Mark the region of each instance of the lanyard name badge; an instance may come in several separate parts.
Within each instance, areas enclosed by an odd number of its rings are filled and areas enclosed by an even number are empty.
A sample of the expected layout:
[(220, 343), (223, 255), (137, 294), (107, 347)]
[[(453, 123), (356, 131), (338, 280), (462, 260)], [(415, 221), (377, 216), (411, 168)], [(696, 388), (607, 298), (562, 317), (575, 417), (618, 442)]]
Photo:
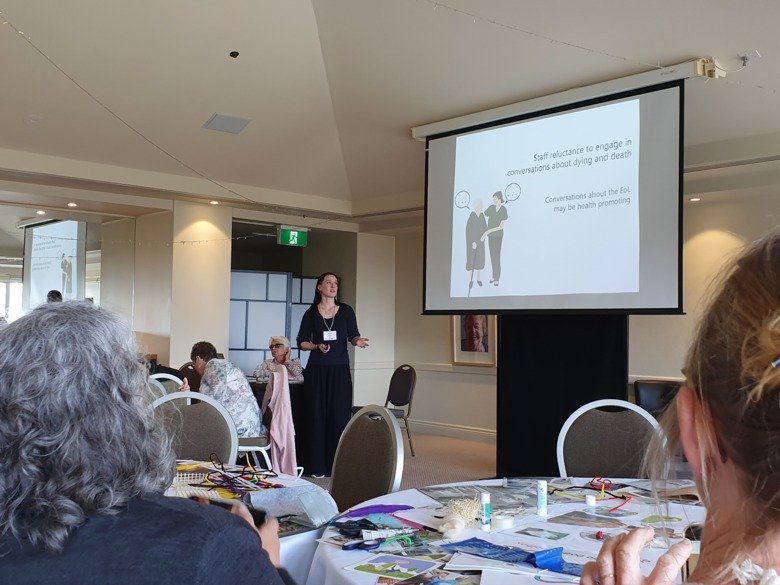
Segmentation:
[(331, 321), (329, 326), (327, 321), (323, 316), (323, 321), (327, 329), (323, 331), (323, 341), (337, 341), (337, 331), (333, 330), (335, 319), (335, 314)]

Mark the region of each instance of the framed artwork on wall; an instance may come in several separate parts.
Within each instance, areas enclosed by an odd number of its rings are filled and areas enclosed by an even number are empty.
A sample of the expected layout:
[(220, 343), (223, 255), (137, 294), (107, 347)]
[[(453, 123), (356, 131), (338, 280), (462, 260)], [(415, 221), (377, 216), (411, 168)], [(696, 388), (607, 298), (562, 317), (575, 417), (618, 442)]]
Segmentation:
[(452, 315), (452, 365), (496, 367), (497, 323), (495, 315), (469, 314), (471, 315)]

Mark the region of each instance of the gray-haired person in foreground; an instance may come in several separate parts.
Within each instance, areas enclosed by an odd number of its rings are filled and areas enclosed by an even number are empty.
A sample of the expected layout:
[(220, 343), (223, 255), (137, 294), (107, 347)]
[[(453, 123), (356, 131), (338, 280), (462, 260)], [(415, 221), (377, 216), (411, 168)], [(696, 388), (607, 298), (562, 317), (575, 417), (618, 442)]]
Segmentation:
[(115, 584), (233, 583), (278, 584), (283, 582), (273, 564), (279, 563), (279, 544), (275, 520), (256, 530), (245, 507), (232, 514), (218, 507), (161, 495), (171, 481), (174, 468), (169, 439), (155, 421), (150, 404), (146, 369), (138, 359), (131, 330), (118, 316), (86, 302), (44, 304), (0, 331), (0, 583)]

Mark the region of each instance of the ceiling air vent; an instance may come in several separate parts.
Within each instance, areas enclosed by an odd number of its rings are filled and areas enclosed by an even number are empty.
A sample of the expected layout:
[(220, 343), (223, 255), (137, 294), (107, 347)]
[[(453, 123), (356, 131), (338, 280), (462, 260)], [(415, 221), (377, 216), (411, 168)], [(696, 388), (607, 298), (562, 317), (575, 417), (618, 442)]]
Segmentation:
[(250, 119), (242, 118), (216, 113), (215, 112), (203, 126), (203, 128), (235, 134), (240, 133), (251, 121)]

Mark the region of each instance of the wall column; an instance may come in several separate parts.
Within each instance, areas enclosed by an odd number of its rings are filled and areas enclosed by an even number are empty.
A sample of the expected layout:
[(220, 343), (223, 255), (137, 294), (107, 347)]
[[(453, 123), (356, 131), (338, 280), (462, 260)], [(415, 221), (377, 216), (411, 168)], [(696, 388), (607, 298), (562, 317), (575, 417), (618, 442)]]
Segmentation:
[(203, 339), (212, 342), (219, 352), (227, 354), (229, 328), (232, 216), (232, 208), (179, 201), (174, 201), (173, 218), (170, 347), (170, 362), (173, 367), (178, 367), (188, 361), (192, 344)]
[(357, 239), (356, 297), (354, 306), (361, 335), (369, 338), (370, 348), (354, 348), (354, 405), (376, 404), (383, 405), (386, 399), (389, 382), (395, 367), (395, 238), (391, 236), (358, 233)]

